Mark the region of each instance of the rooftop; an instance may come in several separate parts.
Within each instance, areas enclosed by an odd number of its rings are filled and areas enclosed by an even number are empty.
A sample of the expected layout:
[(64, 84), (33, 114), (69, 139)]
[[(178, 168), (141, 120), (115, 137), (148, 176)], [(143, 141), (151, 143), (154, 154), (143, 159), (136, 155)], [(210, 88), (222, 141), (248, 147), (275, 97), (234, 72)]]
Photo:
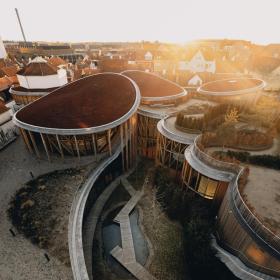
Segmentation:
[(67, 63), (66, 61), (59, 57), (56, 57), (54, 56), (50, 58), (50, 60), (49, 58), (47, 62), (52, 65), (56, 67), (60, 66), (61, 65), (66, 65)]
[(25, 93), (31, 92), (29, 93), (36, 92), (43, 92), (41, 93), (51, 92), (57, 89), (58, 89), (58, 87), (50, 88), (39, 89), (35, 89), (31, 88), (32, 89), (21, 87), (23, 86), (13, 86), (12, 89), (13, 92), (27, 92)]
[(139, 88), (141, 93), (141, 97), (144, 98), (150, 98), (175, 97), (179, 94), (178, 98), (183, 92), (185, 96), (185, 93), (183, 88), (182, 88), (178, 85), (172, 82), (162, 78), (154, 74), (136, 70), (127, 70), (129, 71), (124, 71), (123, 74), (128, 77), (135, 81)]
[(5, 113), (7, 111), (9, 111), (9, 107), (8, 109), (1, 101), (0, 99), (0, 114)]
[(262, 223), (263, 223), (275, 233), (280, 236), (280, 175), (278, 170), (269, 169), (267, 168), (254, 166), (250, 165), (250, 173), (248, 178), (248, 182), (244, 188), (243, 195), (252, 212), (257, 216)]
[(207, 83), (201, 86), (198, 90), (198, 92), (206, 94), (215, 95), (230, 95), (246, 93), (253, 92), (264, 87), (264, 83), (263, 81), (259, 79), (247, 78), (238, 78), (236, 79), (228, 79), (215, 81)]
[(18, 75), (27, 76), (42, 76), (53, 75), (57, 74), (58, 67), (57, 69), (57, 67), (50, 64), (45, 60), (39, 57), (37, 57), (34, 59), (23, 68), (17, 72)]
[(91, 128), (111, 123), (121, 118), (134, 107), (137, 97), (137, 89), (133, 83), (124, 76), (118, 74), (108, 73), (104, 73), (86, 77), (66, 85), (56, 90), (25, 107), (16, 113), (16, 120), (28, 125), (37, 126), (43, 128), (70, 129)]

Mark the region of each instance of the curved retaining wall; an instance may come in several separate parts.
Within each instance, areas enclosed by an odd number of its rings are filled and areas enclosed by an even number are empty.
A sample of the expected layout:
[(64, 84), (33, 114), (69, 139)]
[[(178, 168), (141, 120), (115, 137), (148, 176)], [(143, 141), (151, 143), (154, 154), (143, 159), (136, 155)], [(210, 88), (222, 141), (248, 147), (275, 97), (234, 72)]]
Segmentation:
[(69, 218), (68, 231), (68, 235), (69, 251), (71, 263), (73, 274), (75, 280), (86, 280), (90, 279), (87, 268), (84, 254), (83, 237), (83, 225), (86, 209), (87, 202), (93, 187), (98, 178), (102, 173), (120, 154), (122, 149), (119, 147), (112, 156), (102, 161), (98, 166), (91, 174), (88, 178), (84, 185), (78, 190), (73, 201), (71, 209)]

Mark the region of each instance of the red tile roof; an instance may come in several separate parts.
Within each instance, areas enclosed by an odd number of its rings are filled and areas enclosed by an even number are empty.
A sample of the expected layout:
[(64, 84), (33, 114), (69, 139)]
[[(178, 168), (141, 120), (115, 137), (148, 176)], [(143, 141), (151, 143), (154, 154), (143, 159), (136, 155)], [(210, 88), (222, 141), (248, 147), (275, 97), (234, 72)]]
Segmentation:
[(8, 88), (12, 85), (12, 81), (7, 77), (2, 77), (4, 78), (0, 78), (0, 91), (4, 90)]
[(8, 66), (6, 67), (2, 67), (0, 70), (0, 77), (6, 76), (10, 77), (15, 76), (18, 70), (19, 69), (15, 66)]
[(9, 107), (8, 109), (0, 100), (0, 114), (5, 113), (7, 111), (9, 111)]
[(60, 66), (61, 65), (66, 65), (67, 63), (66, 61), (59, 57), (50, 57), (52, 58), (48, 59), (48, 63), (56, 67)]

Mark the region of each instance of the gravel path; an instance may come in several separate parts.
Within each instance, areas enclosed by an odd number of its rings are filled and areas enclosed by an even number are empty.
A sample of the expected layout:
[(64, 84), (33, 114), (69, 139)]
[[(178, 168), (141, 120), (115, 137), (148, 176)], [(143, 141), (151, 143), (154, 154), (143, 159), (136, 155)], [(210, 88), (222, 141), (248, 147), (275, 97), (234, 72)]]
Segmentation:
[[(49, 263), (44, 256), (45, 251), (35, 246), (22, 235), (16, 232), (9, 220), (6, 213), (10, 199), (14, 194), (16, 190), (20, 188), (23, 184), (31, 179), (30, 171), (36, 176), (58, 169), (64, 169), (77, 166), (79, 164), (78, 161), (71, 159), (65, 161), (64, 163), (60, 160), (55, 160), (51, 163), (45, 160), (39, 160), (29, 154), (25, 147), (20, 137), (16, 141), (0, 152), (0, 280), (40, 279), (72, 279), (72, 273), (70, 268), (62, 264), (58, 259), (51, 257)], [(11, 227), (16, 233), (14, 238), (9, 231)], [(93, 158), (86, 158), (85, 161), (90, 162)]]

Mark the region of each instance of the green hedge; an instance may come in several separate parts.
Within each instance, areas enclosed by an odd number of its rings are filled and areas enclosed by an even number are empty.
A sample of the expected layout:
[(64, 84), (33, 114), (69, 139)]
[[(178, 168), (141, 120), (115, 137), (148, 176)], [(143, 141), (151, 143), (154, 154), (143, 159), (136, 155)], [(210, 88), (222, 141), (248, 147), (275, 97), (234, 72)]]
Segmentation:
[(275, 169), (280, 170), (280, 156), (266, 155), (250, 155), (250, 153), (246, 152), (227, 151), (227, 155), (231, 157), (233, 157), (242, 162), (244, 162), (260, 166), (262, 166)]

